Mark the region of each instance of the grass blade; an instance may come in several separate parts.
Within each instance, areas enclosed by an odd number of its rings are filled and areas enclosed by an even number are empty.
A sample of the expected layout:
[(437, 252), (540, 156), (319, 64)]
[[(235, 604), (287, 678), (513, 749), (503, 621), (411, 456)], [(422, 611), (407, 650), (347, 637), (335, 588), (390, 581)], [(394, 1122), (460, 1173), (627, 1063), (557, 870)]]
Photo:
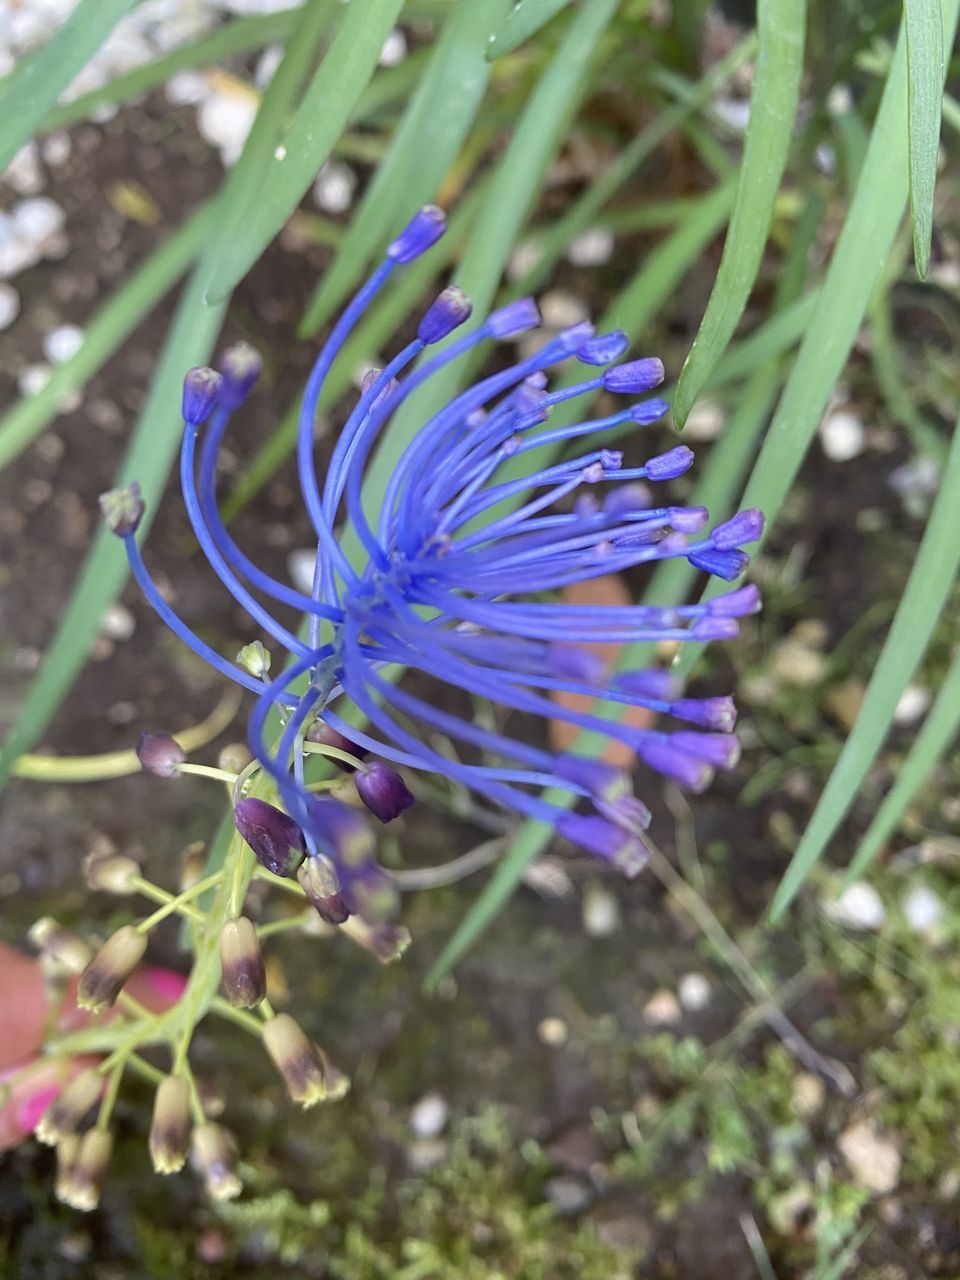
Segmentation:
[(214, 207), (208, 205), (188, 221), (186, 225), (168, 239), (111, 297), (86, 328), (84, 343), (73, 357), (54, 371), (47, 384), (36, 394), (20, 401), (0, 420), (0, 469), (10, 463), (54, 418), (64, 397), (86, 385), (189, 266), (211, 228)]
[(235, 286), (286, 222), (333, 148), (374, 71), (384, 42), (393, 27), (404, 0), (368, 0), (347, 7), (334, 37), (277, 152), (266, 167), (261, 184), (248, 202), (236, 207), (236, 213), (222, 238), (220, 254), (211, 268), (206, 297), (208, 301), (219, 301)]
[(906, 758), (897, 771), (894, 783), (874, 817), (847, 871), (844, 884), (848, 884), (863, 874), (892, 834), (906, 809), (928, 778), (935, 766), (960, 732), (960, 651), (958, 651), (936, 698)]
[(674, 403), (674, 416), (681, 429), (692, 406), (729, 341), (742, 314), (757, 275), (770, 228), (776, 198), (787, 160), (799, 97), (803, 59), (806, 6), (798, 0), (761, 0), (757, 13), (759, 46), (751, 108), (735, 202), (720, 265), (706, 312), (680, 376)]
[(44, 117), (73, 79), (91, 59), (123, 16), (134, 7), (137, 0), (81, 0), (56, 33), (47, 43), (23, 59), (5, 83), (0, 98), (0, 172), (4, 171), (20, 147), (34, 135)]
[(904, 0), (908, 86), (908, 109), (910, 197), (915, 263), (919, 278), (925, 278), (929, 267), (944, 79), (944, 49), (942, 15), (939, 0)]
[(507, 0), (495, 0), (491, 3), (459, 5), (452, 10), (421, 81), (393, 137), (388, 154), (378, 168), (351, 223), (341, 251), (313, 297), (300, 324), (300, 336), (312, 336), (338, 307), (378, 248), (390, 238), (419, 206), (435, 199), (473, 121), (491, 75), (483, 51), (506, 10)]
[(518, 0), (497, 32), (491, 37), (486, 52), (487, 60), (492, 61), (510, 52), (533, 35), (552, 18), (570, 4), (570, 0)]
[(869, 684), (860, 712), (771, 905), (772, 919), (779, 918), (815, 866), (852, 803), (890, 727), (898, 701), (920, 663), (960, 567), (960, 441), (960, 423), (958, 419), (942, 481), (911, 573)]

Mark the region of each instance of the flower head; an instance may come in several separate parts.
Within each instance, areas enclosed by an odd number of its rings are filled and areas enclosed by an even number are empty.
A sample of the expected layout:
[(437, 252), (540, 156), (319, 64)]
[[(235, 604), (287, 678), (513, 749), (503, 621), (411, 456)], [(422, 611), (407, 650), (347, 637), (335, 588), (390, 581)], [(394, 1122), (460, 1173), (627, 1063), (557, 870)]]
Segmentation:
[[(250, 748), (273, 782), (292, 829), (250, 840), (262, 860), (295, 871), (300, 831), (308, 856), (299, 876), (332, 919), (374, 905), (381, 914), (392, 891), (372, 856), (372, 836), (361, 813), (336, 799), (312, 796), (304, 774), (309, 752), (331, 746), (355, 768), (356, 789), (368, 807), (385, 822), (413, 802), (397, 768), (443, 774), (499, 805), (547, 823), (573, 842), (631, 874), (642, 866), (648, 813), (622, 772), (552, 751), (456, 714), (456, 697), (464, 694), (543, 719), (559, 719), (625, 744), (647, 766), (697, 791), (738, 758), (731, 699), (681, 697), (675, 681), (662, 671), (625, 671), (610, 679), (593, 647), (607, 643), (704, 641), (736, 636), (739, 618), (759, 609), (759, 595), (752, 585), (681, 607), (585, 607), (558, 602), (551, 594), (589, 578), (677, 559), (728, 582), (738, 578), (748, 561), (742, 547), (762, 534), (762, 514), (746, 510), (712, 529), (704, 508), (650, 503), (649, 490), (683, 475), (693, 463), (692, 450), (681, 444), (630, 467), (604, 437), (614, 427), (641, 429), (666, 413), (665, 401), (645, 396), (663, 380), (663, 365), (652, 357), (619, 362), (630, 344), (622, 332), (600, 334), (584, 322), (554, 335), (535, 353), (473, 383), (425, 420), (393, 468), (375, 520), (370, 521), (361, 494), (368, 460), (392, 418), (418, 388), (447, 366), (487, 345), (535, 328), (540, 316), (532, 299), (514, 300), (460, 334), (472, 308), (460, 289), (447, 287), (427, 310), (413, 338), (383, 369), (368, 376), (322, 477), (314, 464), (314, 419), (323, 382), (352, 328), (396, 269), (425, 252), (444, 232), (443, 214), (432, 205), (416, 214), (335, 326), (308, 379), (301, 410), (298, 463), (303, 502), (318, 538), (313, 591), (303, 593), (263, 572), (235, 543), (218, 512), (215, 463), (232, 413), (249, 392), (260, 364), (250, 351), (226, 353), (219, 374), (193, 369), (187, 377), (180, 479), (194, 534), (219, 577), (256, 624), (288, 655), (283, 670), (271, 680), (267, 658), (230, 663), (198, 638), (173, 612), (146, 572), (126, 512), (137, 508), (133, 497), (113, 495), (108, 508), (138, 581), (159, 614), (194, 650), (257, 697), (249, 728)], [(639, 728), (555, 701), (559, 692), (646, 708), (658, 717), (655, 727)], [(574, 422), (566, 410), (575, 397), (600, 393), (615, 399), (605, 415)], [(438, 682), (436, 697), (414, 693), (387, 676), (397, 667), (418, 671)], [(266, 603), (293, 606), (307, 621), (297, 634), (280, 623)], [(541, 794), (557, 787), (588, 809), (574, 814)], [(280, 707), (284, 728), (278, 744), (265, 740), (268, 713)], [(337, 529), (350, 526), (363, 555), (351, 558)], [(581, 374), (550, 387), (550, 376), (564, 364)], [(454, 754), (435, 749), (438, 734), (453, 742)], [(237, 824), (250, 841), (246, 811)]]

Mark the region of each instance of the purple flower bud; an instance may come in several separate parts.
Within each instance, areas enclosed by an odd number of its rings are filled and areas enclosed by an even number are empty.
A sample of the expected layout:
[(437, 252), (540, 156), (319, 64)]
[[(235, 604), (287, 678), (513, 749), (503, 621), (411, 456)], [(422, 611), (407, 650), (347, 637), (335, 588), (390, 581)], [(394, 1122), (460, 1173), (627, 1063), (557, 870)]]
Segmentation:
[(350, 876), (349, 882), (344, 886), (343, 897), (352, 912), (361, 917), (365, 922), (375, 924), (389, 919), (397, 913), (399, 906), (399, 895), (394, 880), (387, 872), (371, 859)]
[(574, 354), (588, 341), (594, 336), (594, 327), (589, 321), (582, 321), (561, 331), (555, 336), (553, 343), (562, 350), (570, 354)]
[(615, 330), (606, 334), (598, 335), (587, 342), (576, 352), (576, 356), (579, 361), (586, 364), (596, 366), (606, 365), (617, 359), (625, 353), (629, 347), (629, 337), (622, 331)]
[(668, 701), (677, 696), (680, 688), (680, 683), (675, 676), (666, 671), (652, 669), (646, 670), (627, 671), (617, 674), (613, 683), (615, 688), (638, 697), (654, 700)]
[(658, 358), (643, 358), (607, 369), (603, 375), (603, 386), (607, 390), (618, 394), (622, 393), (633, 394), (649, 391), (660, 384), (664, 377), (664, 366)]
[(700, 506), (696, 507), (671, 507), (667, 509), (670, 524), (676, 531), (688, 534), (700, 531), (708, 521), (709, 515), (707, 508)]
[(209, 417), (217, 401), (223, 379), (221, 374), (208, 367), (195, 367), (186, 374), (183, 384), (182, 407), (182, 415), (185, 422), (192, 425), (200, 425)]
[(662, 418), (669, 411), (669, 404), (661, 399), (656, 398), (633, 405), (629, 411), (630, 420), (637, 425), (648, 425)]
[(646, 864), (648, 857), (646, 849), (639, 837), (598, 816), (592, 815), (566, 814), (557, 820), (556, 826), (559, 833), (572, 843), (616, 866), (628, 877), (635, 876)]
[(714, 598), (708, 602), (708, 610), (711, 615), (716, 616), (740, 617), (760, 612), (761, 602), (759, 590), (755, 584), (751, 583), (742, 587)]
[(704, 571), (728, 581), (736, 579), (745, 569), (749, 562), (749, 557), (746, 553), (736, 550), (714, 550), (706, 548), (692, 550), (688, 557), (690, 563)]
[(606, 663), (592, 651), (582, 646), (560, 642), (554, 642), (549, 645), (546, 656), (546, 663), (548, 671), (555, 676), (592, 684), (598, 684), (606, 674)]
[(354, 780), (358, 794), (368, 809), (383, 823), (391, 821), (414, 804), (414, 798), (402, 778), (394, 769), (380, 761), (374, 761), (354, 773)]
[(538, 327), (542, 320), (536, 303), (532, 298), (526, 297), (510, 303), (490, 314), (484, 326), (493, 338), (504, 339)]
[(429, 345), (442, 340), (468, 319), (472, 312), (472, 305), (466, 294), (456, 286), (448, 286), (438, 296), (423, 317), (418, 328), (418, 339)]
[(692, 466), (694, 459), (694, 453), (686, 446), (681, 445), (651, 459), (645, 465), (646, 472), (649, 479), (659, 481), (673, 479), (685, 473)]
[(141, 732), (139, 739), (136, 754), (143, 770), (160, 777), (171, 778), (177, 774), (179, 767), (187, 758), (185, 751), (170, 735)]
[(329, 797), (322, 796), (312, 798), (310, 806), (311, 828), (321, 846), (331, 847), (337, 863), (355, 869), (373, 860), (375, 844), (372, 832), (362, 816), (343, 802)]
[(243, 341), (222, 352), (219, 363), (219, 369), (223, 379), (219, 393), (219, 403), (225, 408), (232, 411), (244, 404), (260, 374), (262, 366), (261, 358), (252, 346)]
[(617, 450), (605, 449), (601, 449), (601, 455), (600, 462), (605, 472), (614, 471), (621, 469), (623, 462), (623, 451)]
[(748, 509), (738, 513), (728, 521), (716, 527), (712, 532), (711, 539), (715, 547), (719, 550), (736, 549), (743, 543), (756, 541), (762, 536), (765, 521), (763, 513), (757, 509)]
[(733, 699), (727, 695), (701, 699), (679, 699), (673, 702), (669, 711), (674, 717), (709, 728), (725, 732), (731, 732), (736, 722), (737, 713)]
[(729, 640), (736, 639), (741, 632), (736, 618), (716, 617), (708, 616), (695, 624), (691, 631), (692, 638), (699, 641)]
[(340, 925), (350, 917), (350, 910), (344, 901), (341, 890), (342, 886), (335, 870), (327, 860), (318, 855), (307, 858), (300, 867), (297, 873), (297, 877), (306, 895), (322, 919), (330, 925)]
[(675, 780), (687, 789), (697, 792), (703, 791), (712, 779), (712, 770), (708, 764), (695, 758), (663, 739), (646, 739), (638, 744), (638, 753), (643, 762), (660, 773)]
[(306, 857), (304, 836), (298, 824), (286, 813), (258, 798), (252, 796), (241, 799), (234, 808), (233, 819), (235, 827), (266, 869), (279, 876), (292, 877)]
[(389, 246), (387, 252), (388, 257), (399, 263), (407, 263), (418, 257), (430, 248), (441, 238), (446, 228), (446, 218), (444, 212), (436, 205), (426, 205), (418, 211), (400, 234)]
[(692, 756), (718, 768), (733, 768), (740, 759), (740, 744), (735, 734), (719, 733), (700, 733), (681, 731), (670, 735), (671, 744)]
[(610, 515), (626, 515), (635, 513), (645, 510), (650, 504), (650, 493), (646, 486), (639, 482), (624, 483), (610, 489), (603, 500), (603, 510)]
[(629, 781), (622, 770), (611, 764), (591, 758), (568, 754), (564, 754), (557, 757), (554, 762), (554, 771), (557, 777), (584, 788), (591, 796), (611, 801), (629, 791)]
[(634, 794), (624, 794), (615, 797), (611, 800), (599, 799), (594, 802), (601, 814), (618, 826), (638, 835), (649, 828), (652, 821), (652, 813)]
[[(330, 746), (347, 753), (359, 760), (363, 760), (368, 754), (368, 749), (358, 745), (318, 718), (313, 723), (305, 736), (307, 741), (325, 746)], [(345, 772), (353, 773), (355, 767), (346, 761), (340, 760), (335, 757), (328, 757), (336, 767)]]
[(100, 495), (98, 500), (102, 515), (109, 528), (120, 537), (128, 537), (136, 532), (144, 514), (145, 505), (138, 482), (133, 482), (127, 486), (111, 490)]

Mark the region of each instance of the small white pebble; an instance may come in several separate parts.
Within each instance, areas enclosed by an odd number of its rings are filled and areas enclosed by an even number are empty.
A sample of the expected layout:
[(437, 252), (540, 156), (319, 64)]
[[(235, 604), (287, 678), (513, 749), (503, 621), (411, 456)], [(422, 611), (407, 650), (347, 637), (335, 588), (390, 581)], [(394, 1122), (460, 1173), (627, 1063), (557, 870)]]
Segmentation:
[(438, 1093), (432, 1092), (423, 1096), (412, 1108), (410, 1116), (410, 1127), (419, 1138), (433, 1138), (438, 1136), (446, 1125), (450, 1109), (445, 1099)]
[(827, 97), (827, 109), (830, 115), (837, 117), (849, 114), (852, 109), (853, 103), (852, 93), (848, 85), (844, 83), (838, 83), (830, 91)]
[(65, 219), (64, 210), (51, 199), (44, 197), (38, 197), (22, 201), (12, 211), (12, 219), (18, 237), (30, 244), (40, 245), (63, 228)]
[(323, 165), (313, 186), (312, 197), (316, 205), (325, 212), (332, 214), (340, 214), (346, 212), (351, 206), (356, 185), (356, 178), (352, 170), (348, 166), (336, 161), (330, 161)]
[(826, 1098), (826, 1089), (820, 1078), (808, 1072), (800, 1072), (793, 1080), (791, 1101), (793, 1109), (798, 1116), (807, 1119), (817, 1114), (823, 1106)]
[(940, 468), (934, 459), (927, 457), (919, 457), (895, 469), (889, 477), (889, 486), (897, 493), (905, 498), (913, 496), (927, 497), (936, 493), (939, 487), (941, 476)]
[(44, 161), (51, 167), (57, 167), (65, 162), (70, 157), (72, 146), (69, 134), (63, 130), (56, 130), (48, 135), (42, 144), (42, 153)]
[(814, 149), (814, 160), (817, 170), (827, 176), (835, 175), (837, 167), (837, 157), (835, 148), (827, 144), (821, 143)]
[(699, 973), (694, 972), (683, 975), (678, 984), (678, 995), (680, 1003), (686, 1010), (693, 1012), (701, 1011), (709, 1005), (712, 997), (712, 988), (705, 976)]
[(393, 67), (402, 62), (407, 55), (408, 48), (406, 38), (403, 31), (397, 27), (387, 37), (382, 48), (379, 60), (380, 65), (384, 67)]
[(584, 300), (564, 290), (555, 289), (544, 294), (540, 300), (540, 309), (544, 324), (549, 328), (562, 329), (589, 319), (589, 309)]
[(44, 337), (42, 342), (44, 354), (50, 363), (56, 365), (66, 363), (78, 352), (84, 343), (85, 337), (83, 330), (74, 325), (66, 324), (49, 331)]
[(897, 704), (894, 715), (895, 724), (908, 726), (917, 723), (923, 716), (930, 705), (931, 695), (929, 690), (919, 685), (911, 684), (904, 691)]
[(908, 892), (903, 904), (904, 916), (910, 928), (921, 934), (931, 933), (943, 916), (944, 908), (942, 901), (931, 889), (923, 885), (917, 885)]
[(613, 232), (609, 228), (597, 226), (586, 230), (573, 238), (567, 250), (567, 260), (575, 266), (586, 267), (601, 265), (610, 260), (614, 250), (615, 240)]
[(9, 279), (14, 277), (38, 262), (42, 256), (36, 245), (12, 236), (8, 238), (0, 239), (0, 279)]
[(537, 266), (542, 257), (542, 248), (539, 243), (534, 240), (527, 240), (518, 245), (509, 258), (507, 268), (508, 277), (512, 280), (519, 279)]
[(52, 373), (50, 366), (41, 362), (23, 367), (18, 374), (18, 385), (22, 396), (32, 396), (38, 394), (48, 383)]
[(126, 641), (132, 637), (136, 628), (136, 619), (131, 610), (124, 605), (118, 603), (108, 607), (101, 620), (100, 633), (113, 641)]
[(566, 1022), (560, 1017), (546, 1017), (538, 1025), (537, 1032), (540, 1042), (550, 1048), (560, 1048), (567, 1043), (568, 1036), (568, 1028)]
[(258, 60), (254, 74), (254, 81), (258, 88), (263, 89), (269, 86), (282, 60), (284, 51), (282, 45), (270, 45), (262, 54)]
[(584, 931), (589, 937), (602, 938), (612, 936), (620, 926), (620, 909), (616, 898), (608, 889), (596, 884), (588, 886), (584, 892), (582, 906), (582, 918)]
[(196, 71), (185, 70), (177, 73), (170, 77), (165, 86), (165, 93), (168, 101), (173, 105), (194, 105), (204, 100), (211, 91), (204, 76)]
[(901, 1154), (892, 1140), (879, 1133), (869, 1121), (861, 1120), (853, 1123), (841, 1134), (837, 1144), (853, 1175), (855, 1181), (864, 1187), (879, 1194), (886, 1194), (894, 1190), (898, 1184), (901, 1164)]
[(824, 452), (832, 461), (841, 462), (848, 461), (858, 456), (863, 450), (865, 442), (865, 433), (862, 421), (857, 415), (844, 409), (830, 414), (825, 418), (820, 428), (820, 439)]
[(714, 113), (726, 124), (732, 129), (739, 132), (745, 132), (750, 120), (750, 99), (728, 98), (717, 98), (712, 105)]
[(0, 330), (8, 328), (20, 313), (20, 297), (16, 289), (8, 283), (0, 283)]
[(224, 165), (229, 166), (236, 162), (252, 127), (258, 108), (258, 100), (256, 95), (237, 92), (215, 91), (201, 101), (198, 112), (198, 128), (204, 138), (219, 149)]
[(684, 429), (684, 435), (696, 441), (706, 442), (715, 439), (721, 432), (726, 421), (726, 412), (718, 403), (709, 399), (700, 399), (693, 407), (687, 419)]
[(858, 881), (851, 885), (835, 900), (826, 903), (823, 909), (828, 918), (839, 924), (856, 929), (876, 931), (883, 925), (886, 915), (882, 901), (876, 889), (866, 882)]
[(28, 196), (35, 195), (43, 189), (43, 176), (40, 168), (37, 148), (35, 143), (29, 142), (19, 149), (11, 161), (5, 172), (0, 176), (21, 195)]
[(654, 993), (642, 1010), (643, 1016), (648, 1023), (657, 1026), (666, 1026), (676, 1024), (681, 1020), (682, 1014), (680, 1005), (675, 995), (667, 989), (662, 989)]

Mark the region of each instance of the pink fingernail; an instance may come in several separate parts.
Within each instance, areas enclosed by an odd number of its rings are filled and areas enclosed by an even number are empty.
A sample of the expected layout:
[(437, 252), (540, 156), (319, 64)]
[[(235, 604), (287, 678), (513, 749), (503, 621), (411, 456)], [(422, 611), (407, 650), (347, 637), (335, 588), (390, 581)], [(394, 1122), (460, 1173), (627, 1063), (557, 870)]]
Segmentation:
[(49, 1085), (21, 1103), (16, 1112), (17, 1124), (25, 1135), (33, 1132), (50, 1103), (61, 1093), (61, 1085)]
[(147, 981), (157, 995), (164, 1001), (171, 1004), (180, 999), (186, 987), (186, 979), (181, 975), (173, 971), (161, 967), (147, 966), (142, 972)]

